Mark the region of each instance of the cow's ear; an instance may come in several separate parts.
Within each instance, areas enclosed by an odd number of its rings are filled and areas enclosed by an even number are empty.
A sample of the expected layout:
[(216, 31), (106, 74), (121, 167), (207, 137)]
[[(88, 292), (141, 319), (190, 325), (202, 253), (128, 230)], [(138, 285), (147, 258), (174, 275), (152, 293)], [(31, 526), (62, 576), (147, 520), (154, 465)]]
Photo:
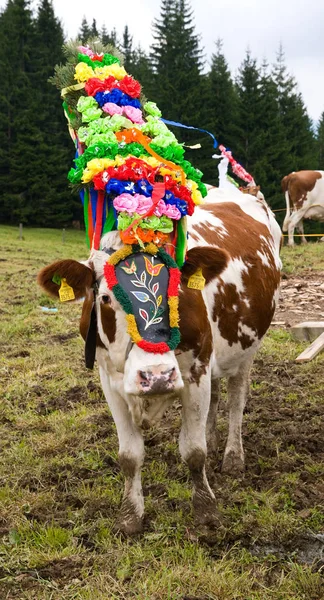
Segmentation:
[(182, 275), (184, 282), (200, 268), (202, 269), (202, 273), (206, 281), (206, 285), (208, 283), (223, 271), (226, 267), (230, 258), (228, 253), (226, 251), (219, 248), (209, 247), (211, 246), (205, 247), (198, 246), (191, 249), (187, 252), (186, 260), (182, 268)]
[(48, 266), (43, 268), (39, 273), (37, 279), (38, 284), (51, 296), (58, 297), (62, 280), (65, 279), (66, 283), (73, 289), (75, 299), (83, 298), (86, 294), (86, 290), (92, 287), (95, 279), (94, 272), (90, 268), (83, 264), (74, 260), (67, 259), (55, 262)]

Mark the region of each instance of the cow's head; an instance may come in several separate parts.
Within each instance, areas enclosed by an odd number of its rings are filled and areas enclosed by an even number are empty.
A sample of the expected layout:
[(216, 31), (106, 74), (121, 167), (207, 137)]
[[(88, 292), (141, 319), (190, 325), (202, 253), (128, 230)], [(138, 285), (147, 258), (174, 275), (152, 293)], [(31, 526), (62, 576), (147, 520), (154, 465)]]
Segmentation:
[[(81, 336), (86, 340), (86, 358), (91, 362), (91, 355), (95, 348), (101, 348), (105, 355), (109, 372), (116, 374), (120, 393), (141, 396), (149, 396), (173, 393), (179, 391), (184, 385), (174, 350), (162, 353), (149, 352), (133, 343), (128, 332), (127, 315), (120, 298), (109, 287), (104, 273), (108, 255), (101, 251), (93, 251), (88, 261), (83, 263), (72, 260), (60, 260), (46, 267), (38, 274), (38, 282), (47, 293), (55, 297), (59, 296), (60, 282), (64, 281), (73, 289), (75, 300), (84, 298), (80, 327)], [(188, 251), (186, 262), (182, 270), (182, 276), (180, 300), (180, 335), (182, 326), (185, 321), (186, 335), (188, 339), (188, 322), (190, 328), (190, 315), (182, 316), (190, 310), (195, 311), (192, 301), (193, 293), (190, 297), (190, 308), (188, 307), (186, 295), (193, 291), (187, 288), (188, 279), (200, 268), (207, 284), (225, 268), (228, 260), (227, 253), (217, 248), (196, 247)], [(155, 316), (156, 323), (146, 329), (149, 309), (139, 301), (138, 310), (144, 311), (140, 332), (143, 338), (156, 342), (165, 341), (169, 335), (169, 315), (168, 310), (163, 317)], [(142, 252), (130, 257), (127, 268), (131, 269), (134, 260), (139, 269), (135, 276), (127, 278), (127, 274), (120, 272), (128, 296), (134, 298), (138, 292), (148, 293), (138, 285), (141, 280), (143, 262), (144, 258)], [(155, 288), (150, 281), (150, 288), (155, 289), (159, 283), (159, 293), (154, 294), (162, 304), (167, 292), (167, 269), (161, 269), (162, 277), (154, 276)], [(133, 283), (127, 290), (125, 279)], [(152, 258), (153, 265), (159, 261)]]

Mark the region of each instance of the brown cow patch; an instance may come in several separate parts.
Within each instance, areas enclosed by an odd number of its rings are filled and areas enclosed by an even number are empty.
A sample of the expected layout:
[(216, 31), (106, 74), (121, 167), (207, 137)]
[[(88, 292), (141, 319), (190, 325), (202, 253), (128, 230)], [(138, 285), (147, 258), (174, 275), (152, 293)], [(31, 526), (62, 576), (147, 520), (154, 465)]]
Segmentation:
[[(260, 339), (264, 335), (270, 324), (274, 312), (273, 295), (279, 284), (280, 278), (280, 273), (275, 264), (272, 252), (272, 238), (266, 225), (258, 222), (242, 210), (240, 206), (226, 203), (204, 205), (202, 209), (219, 218), (226, 228), (229, 214), (231, 214), (230, 235), (224, 236), (221, 230), (217, 236), (217, 229), (212, 229), (204, 222), (198, 225), (194, 225), (194, 229), (206, 242), (214, 245), (218, 244), (220, 248), (227, 251), (231, 259), (239, 259), (243, 262), (241, 274), (243, 291), (239, 291), (234, 283), (227, 283), (222, 278), (222, 273), (217, 277), (218, 287), (216, 292), (213, 313), (213, 319), (217, 323), (222, 337), (231, 345), (239, 342), (244, 350), (253, 344), (254, 336)], [(251, 335), (247, 332), (246, 328), (252, 330)]]

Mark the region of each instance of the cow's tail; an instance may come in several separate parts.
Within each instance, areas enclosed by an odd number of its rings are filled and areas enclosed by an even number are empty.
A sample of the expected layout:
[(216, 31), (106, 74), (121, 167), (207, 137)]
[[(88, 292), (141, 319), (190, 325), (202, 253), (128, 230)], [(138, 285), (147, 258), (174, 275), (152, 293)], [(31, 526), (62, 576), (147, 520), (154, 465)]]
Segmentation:
[(283, 231), (287, 231), (288, 227), (288, 223), (290, 215), (290, 200), (288, 186), (287, 189), (285, 191), (286, 209), (286, 213), (282, 228)]

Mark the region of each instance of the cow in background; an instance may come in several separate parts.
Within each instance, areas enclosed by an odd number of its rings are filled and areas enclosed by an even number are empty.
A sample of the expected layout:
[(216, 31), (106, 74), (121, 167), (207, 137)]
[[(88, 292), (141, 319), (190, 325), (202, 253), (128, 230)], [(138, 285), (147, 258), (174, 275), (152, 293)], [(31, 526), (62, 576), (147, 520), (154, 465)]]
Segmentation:
[[(249, 373), (254, 356), (271, 322), (278, 297), (281, 265), (279, 254), (281, 231), (266, 203), (252, 197), (211, 188), (206, 203), (197, 208), (189, 223), (189, 247), (181, 278), (179, 304), (181, 341), (176, 350), (161, 354), (152, 354), (131, 343), (127, 330), (126, 314), (105, 280), (104, 269), (108, 254), (122, 246), (118, 232), (107, 233), (102, 240), (102, 251), (93, 251), (85, 264), (70, 259), (58, 261), (40, 271), (37, 282), (51, 295), (58, 297), (57, 276), (73, 288), (76, 300), (85, 297), (80, 325), (81, 334), (88, 341), (90, 333), (95, 349), (102, 387), (116, 425), (119, 441), (119, 460), (125, 479), (125, 489), (118, 524), (119, 529), (129, 534), (141, 531), (143, 523), (144, 503), (141, 480), (141, 471), (144, 458), (144, 430), (161, 419), (167, 407), (178, 397), (182, 405), (182, 424), (179, 439), (179, 450), (191, 473), (193, 484), (193, 503), (197, 522), (206, 524), (217, 517), (215, 496), (209, 485), (205, 470), (206, 453), (216, 449), (216, 424), (219, 396), (219, 378), (225, 377), (227, 381), (229, 418), (229, 430), (223, 461), (223, 471), (232, 474), (244, 470), (244, 454), (242, 442), (242, 420), (249, 387)], [(188, 288), (188, 279), (199, 271), (205, 280), (205, 287), (197, 289)], [(211, 396), (212, 385), (217, 393)]]
[(287, 209), (282, 229), (284, 231), (288, 231), (288, 246), (294, 246), (294, 230), (296, 226), (301, 235), (301, 242), (305, 244), (307, 241), (304, 235), (303, 220), (304, 218), (324, 221), (324, 171), (320, 171), (302, 170), (304, 171), (293, 172), (283, 178), (281, 182), (281, 188), (285, 195), (286, 205)]

